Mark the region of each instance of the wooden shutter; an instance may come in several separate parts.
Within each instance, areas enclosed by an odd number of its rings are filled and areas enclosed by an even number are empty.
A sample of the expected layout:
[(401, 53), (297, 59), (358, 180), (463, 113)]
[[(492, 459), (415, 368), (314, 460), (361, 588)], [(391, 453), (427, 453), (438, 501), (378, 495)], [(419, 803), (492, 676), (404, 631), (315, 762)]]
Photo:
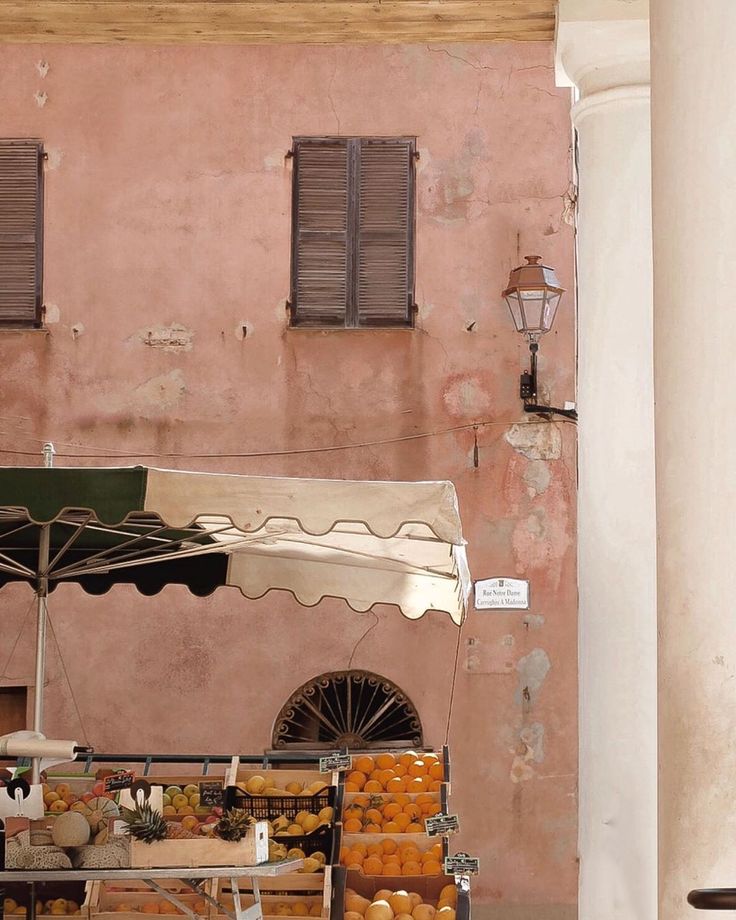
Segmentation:
[(292, 277), (292, 317), (295, 325), (345, 325), (349, 295), (348, 268), (348, 210), (349, 188), (348, 141), (335, 139), (328, 141), (300, 140), (296, 143), (293, 210)]
[(0, 325), (36, 325), (40, 323), (41, 303), (42, 184), (41, 147), (37, 141), (0, 141)]
[(413, 216), (414, 212), (413, 167), (414, 143), (410, 140), (361, 139), (358, 159), (359, 187), (357, 215), (355, 292), (357, 324), (363, 326), (409, 325), (412, 321), (413, 287)]

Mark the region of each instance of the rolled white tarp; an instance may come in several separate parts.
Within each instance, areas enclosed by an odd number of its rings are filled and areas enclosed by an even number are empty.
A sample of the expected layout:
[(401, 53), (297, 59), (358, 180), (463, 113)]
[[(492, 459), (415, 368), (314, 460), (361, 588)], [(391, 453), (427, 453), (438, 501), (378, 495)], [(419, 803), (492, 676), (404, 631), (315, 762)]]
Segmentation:
[(74, 761), (81, 746), (77, 740), (66, 740), (48, 739), (38, 733), (22, 731), (0, 736), (0, 758), (18, 758), (27, 757), (53, 761), (55, 763), (61, 763)]

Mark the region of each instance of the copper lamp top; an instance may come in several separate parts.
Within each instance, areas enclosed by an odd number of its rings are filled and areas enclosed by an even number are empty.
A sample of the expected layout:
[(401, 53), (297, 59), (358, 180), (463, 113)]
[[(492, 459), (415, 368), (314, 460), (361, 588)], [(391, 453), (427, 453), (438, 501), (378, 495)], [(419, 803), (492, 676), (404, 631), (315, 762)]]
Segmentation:
[(504, 297), (518, 290), (546, 289), (561, 294), (565, 291), (560, 285), (553, 268), (542, 264), (542, 257), (538, 255), (526, 255), (526, 264), (515, 268), (511, 271), (507, 288), (503, 293)]

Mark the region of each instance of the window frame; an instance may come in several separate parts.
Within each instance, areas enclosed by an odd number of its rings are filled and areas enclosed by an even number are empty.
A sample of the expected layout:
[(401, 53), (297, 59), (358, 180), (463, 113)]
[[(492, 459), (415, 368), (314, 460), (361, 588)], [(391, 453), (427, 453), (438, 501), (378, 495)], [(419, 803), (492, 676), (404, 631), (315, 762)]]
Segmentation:
[[(413, 135), (382, 136), (299, 135), (292, 138), (291, 157), (293, 161), (291, 199), (290, 291), (288, 304), (289, 328), (329, 330), (414, 329), (417, 310), (416, 301), (416, 184), (417, 138)], [(408, 145), (409, 165), (407, 181), (407, 294), (406, 315), (394, 321), (360, 322), (357, 292), (358, 274), (359, 206), (360, 162), (361, 147), (364, 142), (389, 146)], [(341, 323), (312, 322), (299, 317), (297, 296), (299, 227), (298, 223), (299, 167), (298, 151), (300, 144), (330, 147), (337, 143), (346, 145), (348, 169), (346, 231), (346, 283), (347, 297), (344, 317)]]
[(0, 144), (7, 146), (22, 146), (35, 147), (37, 156), (37, 181), (35, 243), (35, 289), (34, 293), (35, 305), (33, 318), (26, 320), (4, 320), (0, 315), (0, 332), (5, 331), (39, 329), (43, 328), (44, 311), (43, 300), (44, 246), (44, 230), (45, 216), (44, 212), (45, 182), (44, 162), (46, 158), (43, 140), (38, 138), (6, 138), (0, 137)]

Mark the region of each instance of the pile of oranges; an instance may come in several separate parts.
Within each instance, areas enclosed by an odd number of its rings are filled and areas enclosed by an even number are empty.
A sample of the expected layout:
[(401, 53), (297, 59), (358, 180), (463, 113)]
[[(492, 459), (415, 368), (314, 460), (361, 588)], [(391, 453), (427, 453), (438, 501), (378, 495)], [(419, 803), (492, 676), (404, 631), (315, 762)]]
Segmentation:
[(388, 838), (380, 843), (364, 844), (357, 842), (342, 848), (340, 856), (341, 864), (350, 869), (359, 869), (364, 875), (373, 876), (383, 875), (388, 876), (433, 876), (442, 874), (442, 844), (438, 842), (431, 845), (427, 851), (421, 852), (415, 843), (408, 840), (397, 841), (392, 838)]
[(397, 793), (387, 797), (361, 794), (355, 795), (343, 812), (343, 829), (345, 833), (400, 834), (425, 833), (425, 818), (439, 813), (441, 808), (437, 795), (432, 793), (421, 793), (412, 798), (408, 793)]
[(345, 790), (352, 793), (359, 792), (374, 794), (383, 792), (398, 793), (419, 793), (439, 791), (444, 778), (444, 768), (438, 754), (409, 751), (397, 756), (390, 753), (379, 754), (375, 758), (367, 755), (353, 757), (353, 769), (346, 778)]

